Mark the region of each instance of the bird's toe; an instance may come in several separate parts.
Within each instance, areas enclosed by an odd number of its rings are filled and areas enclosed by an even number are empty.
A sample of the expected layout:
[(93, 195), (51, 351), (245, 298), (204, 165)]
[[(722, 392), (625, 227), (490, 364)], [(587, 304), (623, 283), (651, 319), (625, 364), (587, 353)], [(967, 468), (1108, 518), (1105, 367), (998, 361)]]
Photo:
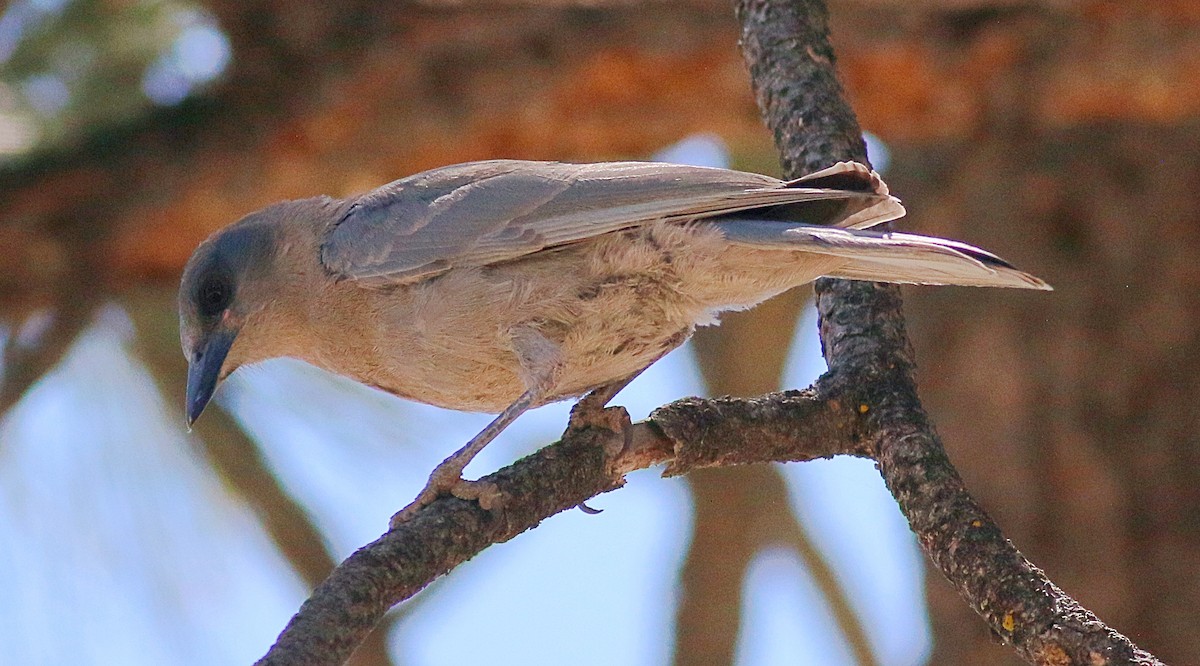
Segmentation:
[(506, 496), (495, 483), (482, 481), (470, 481), (462, 479), (458, 470), (446, 470), (438, 469), (432, 474), (426, 486), (411, 503), (392, 516), (388, 528), (394, 529), (412, 520), (421, 510), (441, 497), (451, 496), (468, 501), (475, 501), (486, 511), (493, 511), (502, 507)]
[(450, 493), (457, 498), (469, 501), (475, 501), (486, 511), (493, 511), (502, 507), (507, 497), (495, 483), (483, 481), (470, 481), (459, 479), (457, 483), (450, 489)]

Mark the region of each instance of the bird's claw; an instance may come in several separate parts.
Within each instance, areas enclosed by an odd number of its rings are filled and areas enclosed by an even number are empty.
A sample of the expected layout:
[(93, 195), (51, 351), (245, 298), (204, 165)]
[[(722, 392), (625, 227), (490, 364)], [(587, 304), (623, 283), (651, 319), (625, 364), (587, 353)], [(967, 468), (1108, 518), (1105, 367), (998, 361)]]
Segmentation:
[(588, 515), (597, 515), (603, 513), (603, 509), (596, 509), (589, 506), (585, 503), (582, 502), (576, 506), (579, 510)]

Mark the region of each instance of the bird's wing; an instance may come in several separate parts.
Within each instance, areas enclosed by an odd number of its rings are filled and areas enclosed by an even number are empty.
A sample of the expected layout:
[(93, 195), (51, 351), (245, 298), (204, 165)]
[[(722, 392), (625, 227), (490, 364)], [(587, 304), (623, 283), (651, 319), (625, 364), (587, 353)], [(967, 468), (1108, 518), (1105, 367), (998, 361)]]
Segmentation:
[(326, 235), (322, 248), (322, 263), (336, 275), (378, 284), (409, 284), (459, 266), (479, 266), (515, 259), (537, 251), (660, 220), (686, 220), (779, 206), (785, 219), (858, 228), (897, 218), (905, 212), (876, 174), (858, 163), (842, 163), (789, 183), (766, 176), (722, 169), (644, 162), (577, 164), (508, 160), (497, 160), (444, 167), (401, 179), (358, 197)]

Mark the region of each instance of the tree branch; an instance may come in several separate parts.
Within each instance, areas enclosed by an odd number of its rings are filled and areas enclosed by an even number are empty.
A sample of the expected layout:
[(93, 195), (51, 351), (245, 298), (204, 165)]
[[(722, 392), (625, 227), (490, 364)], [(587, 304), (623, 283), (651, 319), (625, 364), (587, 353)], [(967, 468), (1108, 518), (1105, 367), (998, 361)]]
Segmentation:
[[(858, 395), (872, 449), (883, 476), (927, 555), (998, 635), (1030, 663), (1077, 664), (1159, 663), (1157, 659), (1114, 631), (1056, 587), (1013, 546), (967, 492), (917, 398), (912, 350), (906, 335), (898, 287), (862, 282), (819, 280), (816, 287), (822, 342), (830, 372), (817, 386), (838, 395)], [(739, 0), (737, 10), (743, 24), (743, 53), (751, 69), (758, 101), (774, 134), (789, 176), (795, 177), (836, 160), (867, 158), (859, 127), (837, 81), (823, 1), (790, 2), (779, 0)]]
[[(773, 461), (801, 461), (841, 454), (864, 455), (866, 450), (857, 434), (862, 418), (845, 404), (806, 392), (783, 392), (753, 399), (685, 399), (658, 409), (647, 422), (632, 425), (623, 433), (596, 428), (580, 430), (518, 462), (484, 478), (511, 499), (501, 510), (489, 513), (474, 503), (451, 498), (440, 498), (407, 523), (354, 553), (307, 600), (260, 664), (338, 664), (345, 660), (360, 640), (391, 606), (412, 596), (428, 583), (491, 545), (507, 541), (553, 515), (623, 485), (624, 474), (669, 461), (669, 473), (680, 474), (702, 467)], [(621, 452), (609, 458), (604, 452), (616, 448)]]
[[(194, 442), (213, 472), (256, 516), (263, 530), (305, 585), (312, 590), (327, 577), (337, 563), (325, 542), (325, 538), (305, 509), (287, 490), (275, 474), (259, 446), (225, 409), (216, 409), (196, 425), (196, 434), (188, 439)], [(174, 289), (135, 290), (125, 296), (126, 310), (133, 320), (136, 333), (135, 348), (137, 357), (151, 374), (168, 404), (181, 405), (186, 381), (186, 366), (180, 363)], [(386, 639), (390, 622), (385, 621), (366, 637), (351, 661), (351, 666), (392, 666)]]
[[(62, 261), (30, 261), (17, 280), (24, 283), (38, 283), (45, 293), (39, 303), (50, 321), (45, 331), (27, 346), (19, 345), (15, 335), (0, 345), (0, 368), (0, 420), (19, 402), (29, 388), (60, 362), (80, 333), (91, 323), (93, 313), (101, 299), (102, 289), (95, 289), (93, 293), (81, 294), (80, 284), (89, 284), (95, 268), (93, 253), (85, 250), (86, 243), (69, 243)], [(34, 305), (28, 303), (14, 309), (17, 316), (30, 315)], [(19, 319), (13, 323), (18, 330), (25, 322)], [(4, 300), (3, 295), (5, 285), (0, 284), (0, 302)], [(6, 280), (0, 275), (0, 283)]]

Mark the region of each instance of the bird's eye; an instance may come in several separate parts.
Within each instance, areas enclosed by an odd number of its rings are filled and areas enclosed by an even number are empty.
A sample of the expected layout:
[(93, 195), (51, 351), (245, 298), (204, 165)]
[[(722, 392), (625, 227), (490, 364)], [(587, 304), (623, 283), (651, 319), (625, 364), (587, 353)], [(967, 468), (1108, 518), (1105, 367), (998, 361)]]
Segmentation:
[(206, 318), (215, 316), (227, 308), (230, 304), (232, 293), (232, 289), (226, 280), (218, 276), (212, 276), (201, 283), (197, 296), (197, 302), (199, 313)]

